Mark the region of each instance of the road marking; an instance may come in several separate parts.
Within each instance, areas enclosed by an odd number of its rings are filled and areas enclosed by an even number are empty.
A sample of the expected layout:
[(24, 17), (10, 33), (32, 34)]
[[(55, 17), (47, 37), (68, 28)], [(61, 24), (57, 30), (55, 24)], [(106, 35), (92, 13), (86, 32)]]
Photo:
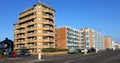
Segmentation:
[(65, 63), (70, 63), (74, 61), (75, 60), (67, 60), (69, 61), (65, 61)]

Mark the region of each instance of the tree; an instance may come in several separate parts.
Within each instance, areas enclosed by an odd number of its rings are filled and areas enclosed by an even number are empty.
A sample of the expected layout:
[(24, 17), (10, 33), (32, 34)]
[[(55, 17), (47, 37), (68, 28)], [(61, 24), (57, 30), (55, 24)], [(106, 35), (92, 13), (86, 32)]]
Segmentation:
[(90, 50), (90, 52), (95, 52), (97, 50), (95, 48), (91, 47)]

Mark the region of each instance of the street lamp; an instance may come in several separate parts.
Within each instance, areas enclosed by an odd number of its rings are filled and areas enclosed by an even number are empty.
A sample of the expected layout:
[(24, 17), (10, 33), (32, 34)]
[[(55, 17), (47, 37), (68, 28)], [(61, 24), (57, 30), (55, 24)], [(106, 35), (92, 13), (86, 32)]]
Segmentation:
[(39, 48), (38, 59), (39, 60), (43, 59), (42, 58), (41, 48), (40, 50)]
[[(38, 60), (42, 60), (42, 48), (40, 49), (39, 47), (38, 52)], [(37, 44), (41, 46), (43, 44), (40, 42)]]

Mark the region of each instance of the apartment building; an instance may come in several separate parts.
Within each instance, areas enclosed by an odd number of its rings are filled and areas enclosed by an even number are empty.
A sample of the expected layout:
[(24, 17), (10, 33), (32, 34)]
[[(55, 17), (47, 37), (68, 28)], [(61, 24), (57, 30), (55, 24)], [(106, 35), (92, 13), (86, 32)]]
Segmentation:
[(105, 49), (110, 48), (111, 50), (112, 46), (112, 40), (110, 36), (105, 36), (104, 39), (105, 45)]
[(88, 50), (93, 47), (94, 48), (98, 50), (100, 50), (104, 49), (104, 38), (103, 34), (102, 34), (99, 32), (95, 30), (88, 28), (83, 28), (81, 29), (80, 30), (80, 43), (81, 49), (88, 49)]
[(68, 26), (62, 26), (64, 27), (56, 28), (55, 31), (55, 40), (56, 48), (61, 49), (78, 49), (79, 47), (79, 30)]
[(36, 4), (29, 8), (24, 10), (24, 11), (20, 13), (18, 17), (18, 21), (14, 24), (14, 48), (17, 52), (18, 51), (23, 48), (27, 49), (31, 54), (37, 53), (41, 51), (42, 48), (55, 48), (55, 19), (54, 14), (55, 16), (55, 10), (50, 6), (46, 4), (41, 2), (37, 2)]

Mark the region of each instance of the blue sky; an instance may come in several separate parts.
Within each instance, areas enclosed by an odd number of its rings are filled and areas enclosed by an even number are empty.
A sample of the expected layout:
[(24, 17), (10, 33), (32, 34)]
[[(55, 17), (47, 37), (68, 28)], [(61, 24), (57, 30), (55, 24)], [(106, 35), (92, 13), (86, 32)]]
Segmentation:
[[(80, 29), (84, 27), (88, 27), (96, 30), (99, 31), (105, 35), (110, 36), (111, 36), (114, 41), (120, 42), (120, 10), (120, 0), (41, 0), (41, 1), (50, 5), (56, 10), (55, 20), (56, 22), (56, 27), (65, 26), (69, 26)], [(40, 0), (0, 0), (0, 40), (2, 40), (6, 37), (7, 37), (13, 40), (13, 25), (18, 19), (18, 14), (24, 10), (25, 9), (30, 7)]]

